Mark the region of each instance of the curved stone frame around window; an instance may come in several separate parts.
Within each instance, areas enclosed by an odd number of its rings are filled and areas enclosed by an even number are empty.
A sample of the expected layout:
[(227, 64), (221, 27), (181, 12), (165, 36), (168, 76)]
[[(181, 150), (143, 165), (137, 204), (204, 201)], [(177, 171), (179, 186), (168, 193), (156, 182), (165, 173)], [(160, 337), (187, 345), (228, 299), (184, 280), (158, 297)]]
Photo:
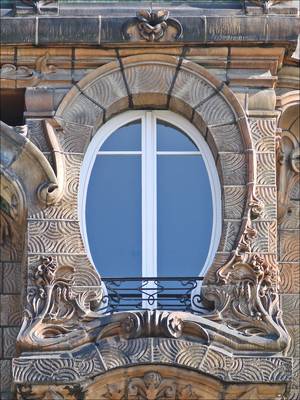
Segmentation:
[[(259, 137), (259, 131), (264, 129), (275, 148), (275, 127), (270, 120), (251, 120), (251, 134), (247, 116), (235, 96), (227, 86), (221, 83), (204, 68), (181, 58), (158, 55), (132, 56), (106, 65), (94, 71), (73, 87), (61, 103), (51, 124), (59, 124), (56, 134), (59, 140), (66, 168), (66, 178), (63, 197), (59, 203), (30, 216), (28, 223), (28, 262), (31, 275), (28, 291), (28, 305), (18, 341), (21, 351), (41, 352), (45, 350), (59, 352), (70, 351), (59, 362), (59, 366), (75, 363), (78, 346), (85, 346), (89, 358), (95, 365), (86, 375), (75, 378), (76, 372), (72, 366), (72, 381), (91, 378), (104, 372), (95, 364), (98, 352), (93, 353), (94, 342), (102, 350), (108, 366), (113, 353), (114, 366), (125, 366), (131, 363), (174, 363), (198, 370), (189, 357), (180, 356), (183, 346), (191, 346), (185, 337), (191, 337), (203, 346), (204, 358), (212, 357), (210, 368), (201, 360), (205, 372), (218, 378), (218, 367), (222, 372), (229, 361), (222, 349), (225, 345), (228, 352), (238, 355), (244, 366), (249, 361), (243, 359), (243, 354), (250, 351), (253, 356), (281, 354), (289, 345), (289, 337), (282, 322), (278, 298), (278, 271), (276, 263), (276, 248), (271, 234), (277, 219), (270, 212), (266, 213), (258, 195), (268, 188), (266, 176), (270, 176), (270, 170), (264, 167), (265, 154), (256, 154), (254, 143)], [(104, 316), (99, 310), (103, 295), (100, 279), (85, 252), (79, 226), (77, 205), (79, 176), (83, 158), (91, 139), (103, 124), (115, 115), (131, 109), (150, 109), (171, 110), (185, 117), (202, 133), (214, 156), (222, 185), (224, 203), (222, 233), (218, 252), (206, 275), (200, 294), (207, 306), (207, 314), (203, 316), (187, 313), (175, 313), (154, 311), (118, 313)], [(178, 347), (178, 355), (166, 362), (162, 353), (160, 359), (147, 358), (146, 354), (139, 356), (130, 353), (131, 342), (109, 338), (116, 335), (136, 341), (137, 349), (146, 347), (159, 352), (158, 348), (168, 345)], [(15, 360), (14, 372), (16, 383), (25, 382), (34, 367), (37, 372), (38, 382), (48, 380), (38, 369), (39, 359), (25, 356)], [(280, 377), (275, 374), (272, 382), (287, 382), (289, 367), (287, 360), (275, 357), (266, 359), (267, 366), (274, 370), (283, 363), (286, 372)], [(257, 368), (255, 382), (272, 381), (264, 375), (263, 369)], [(229, 381), (244, 380), (238, 373), (229, 377)], [(225, 364), (214, 367), (216, 359)], [(261, 239), (266, 234), (267, 242)], [(55, 382), (61, 382), (58, 375)]]
[[(212, 196), (213, 210), (213, 220), (210, 247), (203, 269), (199, 271), (199, 275), (204, 275), (212, 263), (220, 241), (222, 212), (221, 207), (221, 191), (218, 174), (212, 155), (208, 146), (200, 132), (188, 121), (183, 117), (170, 111), (154, 111), (151, 118), (158, 119), (168, 122), (185, 132), (193, 141), (201, 152), (209, 178)], [(92, 262), (87, 236), (85, 215), (86, 211), (86, 201), (87, 189), (92, 169), (98, 150), (107, 138), (120, 127), (128, 123), (139, 119), (142, 120), (143, 130), (147, 111), (139, 110), (131, 110), (114, 117), (104, 124), (94, 136), (85, 154), (80, 173), (78, 201), (78, 211), (81, 233), (89, 258)], [(150, 274), (145, 271), (146, 276), (154, 276)]]

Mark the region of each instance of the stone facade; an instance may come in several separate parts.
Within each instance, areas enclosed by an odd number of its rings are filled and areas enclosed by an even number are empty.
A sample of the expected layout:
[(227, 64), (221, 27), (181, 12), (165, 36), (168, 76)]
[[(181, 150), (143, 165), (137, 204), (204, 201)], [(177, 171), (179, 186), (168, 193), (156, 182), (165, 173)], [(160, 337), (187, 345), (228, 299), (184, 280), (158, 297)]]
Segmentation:
[[(4, 113), (1, 124), (1, 332), (1, 399), (175, 399), (265, 399), (297, 399), (299, 395), (299, 111), (299, 68), (294, 54), (300, 22), (293, 1), (253, 1), (220, 3), (216, 9), (202, 3), (179, 7), (156, 4), (151, 12), (140, 4), (105, 7), (100, 3), (93, 8), (50, 2), (24, 2), (2, 17), (1, 84), (3, 99), (24, 97), (24, 126), (9, 123)], [(88, 258), (80, 232), (78, 208), (78, 189), (81, 167), (88, 145), (100, 127), (116, 115), (131, 109), (155, 109), (170, 110), (181, 115), (193, 124), (209, 145), (218, 170), (222, 189), (222, 233), (218, 249), (198, 295), (206, 309), (203, 313), (156, 310), (131, 311), (108, 314), (103, 313), (104, 294), (100, 276)]]

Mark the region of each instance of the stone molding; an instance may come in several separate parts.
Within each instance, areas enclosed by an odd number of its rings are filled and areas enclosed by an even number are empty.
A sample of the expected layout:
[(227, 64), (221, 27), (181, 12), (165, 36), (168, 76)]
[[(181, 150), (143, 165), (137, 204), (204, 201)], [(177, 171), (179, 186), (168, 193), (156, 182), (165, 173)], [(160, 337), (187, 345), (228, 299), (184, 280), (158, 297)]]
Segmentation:
[(17, 384), (25, 383), (34, 385), (51, 384), (73, 384), (87, 381), (117, 368), (126, 368), (141, 365), (162, 365), (186, 368), (218, 379), (222, 382), (231, 383), (285, 383), (291, 380), (292, 363), (290, 358), (280, 357), (271, 357), (255, 355), (252, 357), (234, 356), (213, 345), (209, 346), (186, 339), (162, 338), (152, 338), (124, 339), (116, 336), (110, 338), (97, 340), (93, 343), (86, 344), (78, 349), (53, 353), (32, 353), (13, 360), (14, 379)]

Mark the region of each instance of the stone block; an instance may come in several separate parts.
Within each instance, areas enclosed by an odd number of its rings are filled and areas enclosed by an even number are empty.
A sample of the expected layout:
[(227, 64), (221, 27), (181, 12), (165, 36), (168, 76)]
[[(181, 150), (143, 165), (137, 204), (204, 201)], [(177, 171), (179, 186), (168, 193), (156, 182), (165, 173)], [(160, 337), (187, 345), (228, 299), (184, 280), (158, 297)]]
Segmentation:
[(279, 265), (280, 277), (280, 282), (279, 287), (280, 293), (297, 294), (299, 294), (300, 290), (300, 267), (299, 263), (280, 263)]
[(246, 159), (244, 154), (230, 153), (221, 153), (220, 151), (219, 156), (218, 163), (222, 172), (223, 180), (223, 185), (243, 185), (247, 183), (247, 170)]
[(246, 186), (224, 186), (224, 218), (227, 219), (240, 220), (244, 214), (244, 210), (246, 199)]
[(299, 325), (300, 323), (300, 301), (299, 294), (283, 294), (280, 296), (281, 302), (281, 306), (283, 314), (283, 320), (286, 326), (287, 325)]
[(223, 223), (221, 239), (218, 249), (219, 252), (230, 252), (235, 249), (236, 242), (241, 226), (241, 222), (239, 221), (228, 221), (224, 220)]
[(45, 220), (28, 220), (28, 252), (37, 254), (44, 253), (52, 255), (57, 253), (76, 254), (85, 254), (84, 246), (82, 242), (79, 224), (77, 221), (46, 220)]
[(291, 337), (291, 345), (287, 353), (288, 358), (289, 357), (298, 358), (300, 357), (300, 327), (295, 325), (291, 326), (288, 326), (287, 328), (289, 333)]
[(275, 167), (276, 162), (275, 153), (257, 153), (256, 158), (257, 156), (257, 184), (259, 185), (263, 185), (272, 186), (276, 185), (276, 165)]
[(38, 28), (38, 44), (41, 45), (45, 44), (70, 43), (78, 44), (82, 43), (95, 44), (100, 44), (100, 19), (98, 16), (94, 17), (86, 17), (82, 16), (78, 17), (60, 17), (58, 18), (45, 16), (39, 17)]
[(300, 258), (300, 231), (279, 230), (279, 257), (280, 261), (285, 263), (294, 262), (299, 262)]
[(207, 16), (207, 42), (223, 41), (258, 41), (265, 40), (265, 29), (267, 18), (264, 16), (256, 16), (258, 17), (251, 16), (251, 18), (244, 16), (238, 16)]
[(19, 263), (3, 263), (3, 293), (6, 294), (17, 294), (21, 293), (22, 285), (22, 273), (21, 264)]
[(252, 137), (255, 148), (257, 152), (263, 152), (274, 153), (275, 151), (276, 122), (276, 118), (262, 119), (256, 119), (250, 118), (249, 121), (251, 132)]
[(7, 44), (12, 44), (16, 43), (21, 44), (35, 43), (36, 19), (35, 17), (7, 17), (1, 18), (0, 31), (1, 41), (2, 45)]
[(205, 102), (195, 109), (195, 113), (199, 113), (206, 124), (210, 127), (216, 125), (226, 125), (233, 124), (236, 118), (232, 110), (228, 107), (228, 103), (221, 96), (216, 94), (205, 101)]
[(71, 153), (84, 153), (91, 140), (94, 127), (86, 125), (80, 125), (75, 123), (65, 122), (64, 120), (60, 120), (62, 128), (61, 130), (57, 130), (57, 136), (64, 152)]
[(277, 248), (277, 226), (276, 221), (254, 221), (252, 224), (253, 228), (257, 231), (257, 235), (251, 244), (251, 248), (253, 252), (262, 253), (269, 253), (276, 254)]
[(260, 186), (256, 187), (256, 194), (259, 200), (263, 202), (264, 206), (263, 210), (261, 214), (257, 219), (257, 221), (262, 220), (275, 220), (277, 216), (277, 197), (276, 187), (274, 186)]
[(21, 296), (19, 295), (2, 295), (0, 296), (1, 304), (1, 316), (0, 321), (1, 325), (5, 325), (18, 326), (21, 324), (22, 313)]
[(176, 79), (171, 95), (182, 100), (187, 103), (192, 107), (195, 107), (215, 93), (215, 88), (210, 84), (205, 81), (201, 76), (191, 72), (183, 67), (182, 66), (177, 75)]
[(20, 329), (19, 327), (4, 327), (3, 330), (3, 354), (4, 358), (12, 358), (17, 355), (16, 354), (16, 339)]
[[(7, 392), (10, 393), (12, 388), (12, 372), (11, 361), (9, 360), (1, 360), (0, 363), (0, 374), (1, 372), (0, 378), (1, 376), (0, 383), (0, 392)], [(2, 393), (1, 394), (2, 397)]]
[(238, 126), (234, 124), (222, 126), (216, 127), (211, 127), (209, 130), (220, 152), (231, 152), (242, 153), (244, 149), (243, 143), (242, 142), (242, 138)]

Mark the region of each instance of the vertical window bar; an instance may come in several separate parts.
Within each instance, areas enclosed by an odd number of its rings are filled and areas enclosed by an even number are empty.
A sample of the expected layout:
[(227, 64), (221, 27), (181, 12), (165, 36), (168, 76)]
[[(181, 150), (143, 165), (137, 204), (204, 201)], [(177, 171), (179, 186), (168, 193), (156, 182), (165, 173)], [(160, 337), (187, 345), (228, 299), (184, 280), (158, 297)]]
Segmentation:
[[(143, 277), (153, 277), (157, 276), (157, 236), (156, 221), (157, 217), (156, 178), (156, 119), (152, 112), (146, 112), (142, 122), (142, 249), (143, 247), (142, 271)], [(156, 283), (152, 281), (145, 281), (143, 285), (144, 294), (143, 297), (143, 308), (155, 308), (156, 304), (155, 287)]]

